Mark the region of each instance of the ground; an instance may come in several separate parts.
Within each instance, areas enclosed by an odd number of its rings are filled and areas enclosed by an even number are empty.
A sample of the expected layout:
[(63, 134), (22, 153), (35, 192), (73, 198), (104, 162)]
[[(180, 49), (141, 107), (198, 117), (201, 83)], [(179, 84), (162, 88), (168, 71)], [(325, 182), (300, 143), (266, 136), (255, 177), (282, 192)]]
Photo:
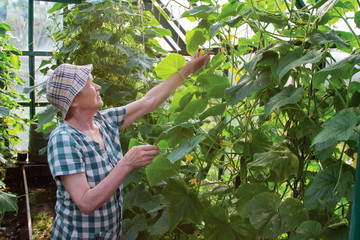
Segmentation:
[[(56, 198), (56, 185), (49, 172), (47, 166), (41, 166), (39, 167), (34, 167), (26, 168), (27, 181), (29, 192), (29, 198), (32, 222), (32, 234), (34, 240), (39, 239), (43, 240), (50, 239), (52, 224), (55, 215), (54, 210)], [(3, 219), (0, 223), (1, 230), (0, 231), (0, 240), (26, 240), (29, 236), (27, 219), (26, 206), (23, 177), (21, 172), (21, 168), (15, 168), (13, 169), (7, 169), (5, 182), (9, 192), (15, 193), (18, 197), (18, 203), (19, 209), (18, 213), (12, 212), (6, 213)]]

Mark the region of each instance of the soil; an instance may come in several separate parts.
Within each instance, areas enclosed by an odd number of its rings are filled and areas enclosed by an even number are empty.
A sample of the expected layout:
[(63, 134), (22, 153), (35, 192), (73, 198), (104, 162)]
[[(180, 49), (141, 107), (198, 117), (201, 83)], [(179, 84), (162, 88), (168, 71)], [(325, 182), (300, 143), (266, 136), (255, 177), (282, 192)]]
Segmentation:
[[(32, 236), (34, 240), (37, 239), (45, 240), (50, 238), (53, 220), (55, 216), (54, 210), (56, 199), (56, 185), (48, 169), (47, 165), (34, 166), (26, 167), (27, 182), (28, 186), (31, 217), (32, 229)], [(0, 240), (24, 240), (29, 239), (28, 223), (27, 218), (26, 201), (24, 183), (21, 167), (6, 169), (6, 175), (5, 182), (8, 192), (18, 195), (18, 212), (6, 212), (0, 224)]]

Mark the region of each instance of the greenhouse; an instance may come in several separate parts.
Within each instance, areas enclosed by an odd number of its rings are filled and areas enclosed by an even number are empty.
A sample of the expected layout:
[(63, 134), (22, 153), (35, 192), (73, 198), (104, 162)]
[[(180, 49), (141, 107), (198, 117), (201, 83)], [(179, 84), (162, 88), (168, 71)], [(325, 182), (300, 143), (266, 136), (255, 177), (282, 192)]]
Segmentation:
[(139, 0), (0, 0), (0, 83), (1, 87), (0, 112), (0, 239), (112, 239), (135, 240), (266, 240), (283, 239), (360, 240), (360, 174), (358, 168), (360, 120), (360, 0)]

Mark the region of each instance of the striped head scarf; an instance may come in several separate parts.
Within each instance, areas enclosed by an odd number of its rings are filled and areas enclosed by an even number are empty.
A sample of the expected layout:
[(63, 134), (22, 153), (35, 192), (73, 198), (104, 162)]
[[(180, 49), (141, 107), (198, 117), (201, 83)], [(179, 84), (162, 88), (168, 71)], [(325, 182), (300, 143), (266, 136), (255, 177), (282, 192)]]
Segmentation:
[(72, 102), (75, 97), (84, 87), (93, 68), (92, 64), (84, 65), (83, 66), (68, 64), (63, 64), (58, 66), (48, 80), (46, 88), (46, 96), (48, 100), (62, 115), (64, 120)]

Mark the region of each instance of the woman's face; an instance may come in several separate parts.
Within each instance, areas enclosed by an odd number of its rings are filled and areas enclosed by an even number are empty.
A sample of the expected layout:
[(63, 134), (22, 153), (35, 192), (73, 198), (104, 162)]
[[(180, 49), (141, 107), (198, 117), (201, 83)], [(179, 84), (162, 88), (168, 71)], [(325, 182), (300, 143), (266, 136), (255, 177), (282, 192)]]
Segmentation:
[(86, 84), (82, 90), (77, 94), (74, 100), (75, 103), (76, 101), (77, 106), (81, 108), (82, 109), (93, 109), (95, 112), (103, 106), (103, 102), (99, 93), (101, 86), (98, 85), (93, 82), (93, 78), (91, 74), (90, 75)]

